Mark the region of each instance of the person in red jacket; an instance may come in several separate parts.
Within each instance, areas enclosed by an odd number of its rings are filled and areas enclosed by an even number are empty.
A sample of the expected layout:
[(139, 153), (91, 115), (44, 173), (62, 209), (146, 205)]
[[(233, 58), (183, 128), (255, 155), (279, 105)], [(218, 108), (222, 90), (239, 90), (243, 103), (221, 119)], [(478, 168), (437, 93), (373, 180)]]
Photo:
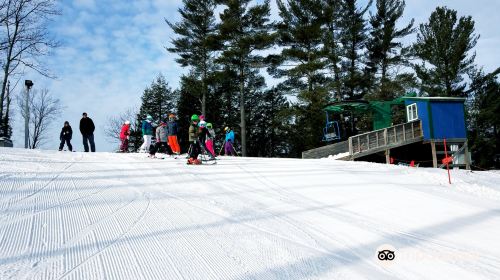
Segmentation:
[(121, 129), (120, 138), (121, 142), (120, 149), (121, 152), (128, 152), (128, 143), (130, 132), (130, 121), (125, 121)]

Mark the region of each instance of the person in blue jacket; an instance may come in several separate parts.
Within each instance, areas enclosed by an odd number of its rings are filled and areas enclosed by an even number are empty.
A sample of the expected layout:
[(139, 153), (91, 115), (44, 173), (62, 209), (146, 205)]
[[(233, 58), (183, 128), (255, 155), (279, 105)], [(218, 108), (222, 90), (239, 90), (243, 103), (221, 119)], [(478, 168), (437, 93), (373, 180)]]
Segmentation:
[(230, 155), (234, 156), (234, 149), (233, 145), (234, 141), (234, 133), (229, 127), (225, 127), (225, 129), (224, 129), (226, 133), (224, 149), (225, 149), (225, 155)]
[(142, 152), (147, 152), (151, 146), (151, 142), (153, 134), (153, 125), (152, 121), (153, 119), (151, 115), (147, 115), (147, 119), (142, 122), (142, 126), (141, 127), (144, 141), (140, 148), (141, 153)]

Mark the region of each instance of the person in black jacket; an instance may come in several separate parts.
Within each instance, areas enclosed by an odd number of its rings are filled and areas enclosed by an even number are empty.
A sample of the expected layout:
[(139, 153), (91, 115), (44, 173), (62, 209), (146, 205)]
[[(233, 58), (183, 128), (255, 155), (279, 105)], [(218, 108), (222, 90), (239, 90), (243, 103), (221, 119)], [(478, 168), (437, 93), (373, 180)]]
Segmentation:
[(70, 152), (71, 150), (72, 152), (72, 146), (70, 140), (71, 142), (72, 136), (72, 129), (68, 121), (65, 121), (62, 129), (60, 135), (60, 141), (59, 151), (63, 151), (61, 150), (63, 149), (65, 142), (68, 148)]
[(80, 122), (80, 131), (82, 135), (83, 139), (83, 143), (85, 152), (89, 152), (89, 145), (88, 145), (90, 142), (90, 146), (91, 152), (95, 152), (95, 148), (94, 135), (93, 135), (95, 128), (94, 124), (91, 118), (87, 117), (87, 113), (84, 112), (82, 118)]

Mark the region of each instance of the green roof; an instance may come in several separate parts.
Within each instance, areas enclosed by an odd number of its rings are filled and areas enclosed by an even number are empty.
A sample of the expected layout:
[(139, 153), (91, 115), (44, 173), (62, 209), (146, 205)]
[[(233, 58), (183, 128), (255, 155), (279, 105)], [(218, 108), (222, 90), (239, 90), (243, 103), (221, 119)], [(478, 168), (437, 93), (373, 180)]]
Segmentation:
[(402, 97), (403, 99), (414, 100), (418, 100), (428, 102), (465, 102), (466, 98), (452, 97)]

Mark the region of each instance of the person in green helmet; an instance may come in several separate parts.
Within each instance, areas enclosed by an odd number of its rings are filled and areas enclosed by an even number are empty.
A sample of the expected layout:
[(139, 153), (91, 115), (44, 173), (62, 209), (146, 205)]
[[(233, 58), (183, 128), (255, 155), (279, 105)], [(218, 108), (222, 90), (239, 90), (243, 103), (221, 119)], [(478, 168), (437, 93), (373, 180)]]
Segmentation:
[(206, 146), (210, 153), (214, 155), (215, 157), (214, 145), (215, 131), (214, 131), (212, 123), (207, 123), (206, 126), (208, 130), (208, 135), (211, 135), (207, 138), (206, 142)]
[(190, 152), (189, 156), (190, 156), (187, 163), (190, 164), (201, 164), (201, 161), (197, 158), (200, 153), (199, 133), (200, 133), (198, 125), (199, 120), (199, 116), (195, 114), (194, 113), (191, 117), (191, 124), (189, 128), (189, 132)]

